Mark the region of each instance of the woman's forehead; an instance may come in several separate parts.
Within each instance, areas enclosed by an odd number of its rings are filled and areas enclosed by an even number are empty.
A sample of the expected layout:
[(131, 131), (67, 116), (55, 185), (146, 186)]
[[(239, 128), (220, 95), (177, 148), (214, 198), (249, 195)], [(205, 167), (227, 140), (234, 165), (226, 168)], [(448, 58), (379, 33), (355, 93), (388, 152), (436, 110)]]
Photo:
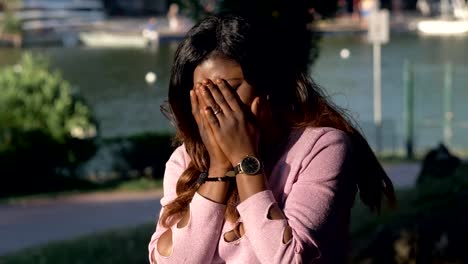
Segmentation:
[(223, 57), (215, 56), (217, 57), (212, 57), (205, 60), (196, 67), (194, 73), (194, 82), (199, 82), (205, 79), (209, 79), (214, 80), (218, 78), (229, 80), (241, 80), (244, 78), (241, 66), (235, 61), (231, 59)]

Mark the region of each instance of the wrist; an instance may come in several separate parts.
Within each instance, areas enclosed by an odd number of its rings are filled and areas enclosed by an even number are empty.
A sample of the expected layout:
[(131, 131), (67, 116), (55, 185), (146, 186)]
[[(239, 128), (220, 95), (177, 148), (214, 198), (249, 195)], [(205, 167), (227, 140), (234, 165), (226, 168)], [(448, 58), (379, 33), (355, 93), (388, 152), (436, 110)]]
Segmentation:
[(208, 171), (208, 177), (220, 177), (225, 175), (228, 171), (232, 170), (232, 167), (228, 167), (225, 166), (221, 167), (210, 167)]

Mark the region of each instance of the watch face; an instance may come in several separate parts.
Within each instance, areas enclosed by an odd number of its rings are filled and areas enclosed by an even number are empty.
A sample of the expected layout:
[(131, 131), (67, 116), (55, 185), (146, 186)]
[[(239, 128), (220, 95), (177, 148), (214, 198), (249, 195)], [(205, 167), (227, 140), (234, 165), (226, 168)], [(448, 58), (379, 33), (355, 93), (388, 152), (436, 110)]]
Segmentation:
[(254, 175), (258, 173), (261, 169), (261, 165), (260, 161), (256, 158), (251, 156), (247, 156), (242, 160), (240, 165), (242, 170), (245, 174)]

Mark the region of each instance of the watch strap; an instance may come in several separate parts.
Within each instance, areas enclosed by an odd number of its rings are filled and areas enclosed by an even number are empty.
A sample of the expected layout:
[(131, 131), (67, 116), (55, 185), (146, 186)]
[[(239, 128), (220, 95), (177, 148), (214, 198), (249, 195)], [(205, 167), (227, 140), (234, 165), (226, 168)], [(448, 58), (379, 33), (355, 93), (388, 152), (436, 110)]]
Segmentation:
[(235, 180), (235, 175), (232, 176), (229, 172), (224, 176), (216, 177), (208, 177), (208, 172), (202, 172), (199, 176), (196, 182), (196, 183), (201, 185), (202, 184), (208, 181), (213, 182), (225, 182), (233, 180)]
[(236, 175), (240, 173), (241, 173), (241, 165), (240, 163), (236, 165), (233, 169), (234, 175)]

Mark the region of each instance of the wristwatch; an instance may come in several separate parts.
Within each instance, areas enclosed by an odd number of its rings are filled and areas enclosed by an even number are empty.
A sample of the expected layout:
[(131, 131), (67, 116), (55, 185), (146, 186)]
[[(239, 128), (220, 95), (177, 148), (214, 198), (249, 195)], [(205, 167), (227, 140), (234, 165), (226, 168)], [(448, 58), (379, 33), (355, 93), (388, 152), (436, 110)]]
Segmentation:
[(242, 173), (248, 175), (257, 175), (263, 169), (262, 162), (257, 158), (253, 156), (248, 155), (242, 159), (234, 168), (234, 171), (235, 175)]

